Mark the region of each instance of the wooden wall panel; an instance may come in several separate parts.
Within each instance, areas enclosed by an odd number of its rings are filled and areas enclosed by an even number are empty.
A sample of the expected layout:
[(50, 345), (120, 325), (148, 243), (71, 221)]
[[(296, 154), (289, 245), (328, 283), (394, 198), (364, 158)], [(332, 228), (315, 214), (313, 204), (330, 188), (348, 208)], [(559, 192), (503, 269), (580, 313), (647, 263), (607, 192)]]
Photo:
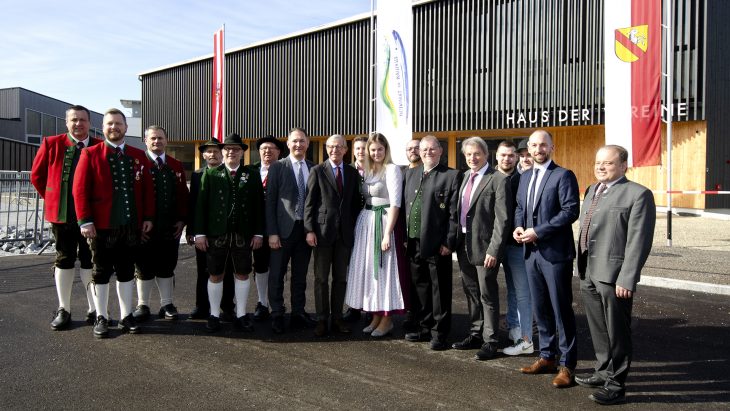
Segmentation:
[[(706, 121), (685, 122), (673, 123), (672, 166), (672, 190), (704, 190), (706, 177), (706, 134), (707, 128)], [(663, 124), (662, 131), (662, 165), (630, 169), (627, 175), (629, 179), (636, 181), (652, 189), (665, 191), (667, 187), (666, 164), (666, 128)], [(705, 208), (705, 195), (687, 194), (675, 194), (672, 198), (672, 207), (701, 209)], [(655, 195), (655, 200), (658, 206), (667, 206), (665, 194)]]

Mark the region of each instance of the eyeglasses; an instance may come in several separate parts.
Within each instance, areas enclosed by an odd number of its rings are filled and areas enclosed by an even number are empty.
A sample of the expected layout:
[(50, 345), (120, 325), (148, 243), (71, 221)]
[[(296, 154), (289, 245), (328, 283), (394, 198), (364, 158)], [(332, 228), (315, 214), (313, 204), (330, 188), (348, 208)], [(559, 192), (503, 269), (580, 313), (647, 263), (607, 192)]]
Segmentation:
[(326, 147), (328, 150), (332, 150), (334, 149), (338, 150), (344, 148), (344, 146), (342, 145), (326, 145)]
[(597, 161), (593, 164), (597, 167), (603, 166), (604, 167), (609, 167), (615, 165), (615, 162), (611, 161)]

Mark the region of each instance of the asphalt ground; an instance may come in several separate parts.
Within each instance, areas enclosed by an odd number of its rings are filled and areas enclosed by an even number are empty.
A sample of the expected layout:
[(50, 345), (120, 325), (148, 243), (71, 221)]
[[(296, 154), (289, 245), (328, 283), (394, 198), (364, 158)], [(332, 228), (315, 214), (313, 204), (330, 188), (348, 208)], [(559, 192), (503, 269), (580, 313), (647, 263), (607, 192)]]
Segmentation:
[[(49, 324), (57, 302), (52, 276), (52, 255), (0, 257), (0, 408), (5, 409), (294, 409), (582, 409), (600, 409), (587, 397), (593, 390), (579, 387), (557, 390), (550, 385), (552, 375), (524, 376), (517, 369), (535, 360), (536, 356), (512, 357), (502, 356), (484, 363), (474, 360), (475, 351), (430, 351), (427, 343), (406, 343), (398, 318), (393, 336), (377, 341), (359, 331), (365, 324), (356, 324), (352, 335), (315, 338), (312, 330), (273, 335), (268, 322), (256, 324), (254, 333), (237, 333), (225, 322), (222, 332), (211, 335), (204, 331), (205, 322), (186, 319), (194, 300), (195, 257), (192, 248), (182, 245), (176, 279), (175, 302), (182, 315), (177, 323), (158, 319), (145, 323), (142, 335), (119, 334), (113, 329), (109, 339), (94, 340), (91, 327), (82, 322), (87, 305), (79, 283), (74, 284), (72, 311), (75, 318), (71, 330), (51, 332)], [(640, 284), (634, 302), (634, 360), (627, 384), (627, 403), (619, 409), (730, 409), (730, 358), (726, 345), (730, 338), (730, 296), (645, 286)], [(688, 268), (699, 278), (727, 278), (728, 251), (699, 244), (676, 247), (666, 250), (659, 246), (653, 251), (644, 273), (685, 278)], [(591, 371), (594, 358), (577, 279), (573, 281), (579, 356), (578, 373)], [(454, 263), (453, 326), (449, 343), (462, 339), (468, 330), (467, 311), (457, 267)], [(114, 286), (109, 297), (111, 317), (120, 319)], [(500, 274), (501, 312), (506, 310), (504, 276)], [(307, 310), (313, 312), (312, 274), (310, 270)], [(250, 287), (249, 310), (255, 305), (255, 286)], [(154, 289), (152, 311), (159, 309)], [(508, 344), (504, 330), (500, 348)], [(710, 227), (724, 227), (723, 223), (709, 222)], [(691, 225), (708, 219), (698, 217)]]

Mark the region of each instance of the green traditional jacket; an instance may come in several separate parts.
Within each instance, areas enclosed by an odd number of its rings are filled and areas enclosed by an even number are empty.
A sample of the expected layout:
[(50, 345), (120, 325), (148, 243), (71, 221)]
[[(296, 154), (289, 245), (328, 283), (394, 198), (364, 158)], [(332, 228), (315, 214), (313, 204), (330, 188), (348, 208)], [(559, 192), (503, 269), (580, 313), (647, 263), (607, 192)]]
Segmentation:
[(195, 235), (219, 236), (231, 233), (241, 234), (246, 238), (264, 234), (264, 195), (259, 173), (253, 168), (249, 166), (239, 166), (234, 183), (227, 168), (223, 164), (215, 168), (208, 168), (201, 177), (200, 189), (196, 204)]

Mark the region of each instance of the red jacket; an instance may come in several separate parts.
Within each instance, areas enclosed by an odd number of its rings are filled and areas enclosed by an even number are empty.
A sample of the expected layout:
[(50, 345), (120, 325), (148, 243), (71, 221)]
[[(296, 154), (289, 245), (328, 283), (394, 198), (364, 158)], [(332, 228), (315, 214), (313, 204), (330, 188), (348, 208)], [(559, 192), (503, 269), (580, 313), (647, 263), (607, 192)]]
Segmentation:
[[(66, 196), (72, 196), (72, 181), (67, 180), (65, 188), (63, 183), (64, 173), (68, 179), (70, 167), (64, 172), (64, 165), (67, 149), (75, 145), (66, 133), (44, 138), (34, 159), (31, 174), (31, 182), (38, 192), (40, 196), (44, 199), (45, 219), (52, 223), (63, 223), (58, 216), (61, 205), (62, 190), (66, 188)], [(90, 137), (88, 144), (92, 146), (102, 142), (102, 140)]]
[[(113, 182), (109, 160), (115, 153), (113, 148), (104, 143), (83, 150), (75, 174), (73, 186), (73, 193), (77, 217), (79, 225), (90, 222), (94, 223), (96, 229), (109, 229), (113, 205)], [(128, 176), (133, 183), (138, 228), (140, 229), (143, 221), (152, 221), (155, 214), (155, 204), (154, 189), (150, 171), (152, 165), (144, 151), (125, 144), (124, 155), (133, 159), (132, 175)]]

